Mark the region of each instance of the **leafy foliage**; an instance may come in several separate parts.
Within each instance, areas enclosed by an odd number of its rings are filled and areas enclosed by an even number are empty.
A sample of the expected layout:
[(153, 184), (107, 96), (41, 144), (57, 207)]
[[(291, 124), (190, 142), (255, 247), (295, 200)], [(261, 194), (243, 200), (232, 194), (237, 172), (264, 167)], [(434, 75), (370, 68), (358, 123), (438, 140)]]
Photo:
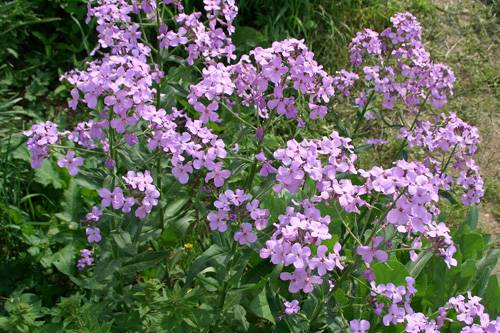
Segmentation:
[[(309, 295), (300, 295), (302, 312), (295, 316), (284, 316), (283, 302), (292, 297), (287, 284), (278, 278), (284, 267), (261, 259), (256, 248), (237, 246), (230, 234), (209, 233), (205, 219), (214, 199), (202, 191), (201, 186), (185, 187), (176, 182), (167, 171), (159, 190), (166, 199), (145, 221), (110, 211), (101, 227), (105, 236), (97, 251), (98, 259), (90, 272), (78, 272), (75, 265), (78, 250), (85, 246), (85, 236), (78, 230), (85, 212), (99, 199), (96, 193), (101, 179), (111, 184), (111, 179), (95, 160), (89, 162), (91, 172), (71, 178), (65, 169), (56, 167), (55, 158), (48, 159), (35, 172), (29, 166), (29, 155), (20, 136), (12, 134), (14, 125), (9, 125), (8, 135), (2, 136), (0, 176), (0, 246), (5, 254), (0, 261), (0, 273), (3, 308), (0, 312), (0, 329), (10, 332), (211, 332), (344, 332), (348, 330), (348, 319), (366, 316), (364, 300), (370, 291), (359, 270), (353, 272), (354, 279), (339, 281), (331, 296), (326, 280)], [(8, 38), (0, 56), (7, 59), (3, 68), (8, 79), (0, 84), (8, 98), (0, 103), (0, 110), (15, 110), (0, 114), (3, 119), (19, 119), (16, 130), (20, 129), (27, 118), (40, 119), (45, 111), (38, 103), (48, 95), (47, 105), (53, 105), (67, 94), (66, 87), (56, 84), (57, 75), (71, 66), (89, 50), (90, 37), (82, 21), (85, 7), (78, 1), (37, 1), (30, 2), (13, 1), (6, 6), (5, 34)], [(500, 288), (496, 277), (491, 274), (500, 254), (492, 245), (492, 241), (477, 229), (478, 208), (473, 204), (452, 236), (457, 245), (457, 266), (449, 270), (441, 259), (423, 251), (415, 263), (410, 260), (406, 251), (392, 252), (388, 261), (371, 265), (378, 283), (404, 284), (406, 276), (414, 276), (418, 292), (412, 303), (414, 310), (429, 314), (453, 296), (471, 291), (480, 297), (492, 318), (500, 314)], [(320, 33), (346, 45), (360, 26), (384, 26), (399, 6), (392, 3), (345, 1), (316, 4), (306, 1), (242, 2), (240, 8), (243, 13), (233, 39), (240, 53), (289, 35), (310, 37), (326, 25), (317, 23), (317, 18), (331, 20), (327, 28), (336, 30), (334, 34)], [(168, 54), (163, 61), (170, 66), (162, 85), (165, 91), (159, 104), (169, 110), (179, 98), (185, 106), (190, 83), (198, 78), (197, 68), (185, 65), (176, 54)], [(356, 243), (347, 234), (346, 224), (361, 235), (357, 222), (338, 205), (321, 205), (321, 214), (333, 217), (328, 229), (335, 237), (325, 243), (331, 251), (338, 240), (345, 244), (342, 257), (343, 263), (356, 263)], [(311, 197), (315, 184), (305, 183), (301, 193), (266, 194), (273, 184), (262, 182), (252, 189), (270, 212), (270, 220), (274, 222), (290, 203)], [(223, 124), (210, 124), (211, 128), (225, 138), (233, 138), (243, 152), (255, 150), (255, 142), (250, 131), (236, 121), (234, 115), (224, 109)], [(314, 128), (302, 131), (289, 123), (275, 126), (274, 135), (266, 136), (263, 146), (271, 150), (285, 145), (285, 137), (307, 137), (316, 132)], [(124, 162), (123, 168), (138, 165), (155, 157), (143, 153), (145, 147), (121, 148), (116, 153)], [(245, 182), (255, 168), (253, 160), (230, 161), (231, 183)], [(385, 203), (382, 199), (373, 205), (373, 213), (363, 208), (361, 214), (368, 217), (368, 226), (381, 216)], [(322, 59), (335, 58), (326, 49), (324, 41), (316, 39), (312, 46)], [(378, 317), (369, 315), (373, 326), (388, 332), (401, 332), (404, 326), (383, 327)], [(34, 39), (43, 43), (43, 52), (35, 48), (23, 59), (19, 56)], [(345, 54), (325, 63), (330, 69), (343, 65)], [(347, 122), (340, 130), (351, 134), (355, 129)], [(42, 23), (42, 32), (23, 30)], [(451, 324), (443, 328), (443, 332), (455, 332), (457, 328)], [(453, 208), (460, 206), (451, 194), (447, 194)], [(395, 230), (388, 229), (386, 239), (392, 238)], [(257, 242), (260, 248), (267, 238), (261, 237)], [(373, 147), (356, 146), (358, 152)], [(38, 58), (38, 64), (23, 63)], [(54, 32), (46, 25), (56, 23)], [(168, 169), (160, 162), (159, 171)], [(17, 70), (24, 65), (29, 71)]]

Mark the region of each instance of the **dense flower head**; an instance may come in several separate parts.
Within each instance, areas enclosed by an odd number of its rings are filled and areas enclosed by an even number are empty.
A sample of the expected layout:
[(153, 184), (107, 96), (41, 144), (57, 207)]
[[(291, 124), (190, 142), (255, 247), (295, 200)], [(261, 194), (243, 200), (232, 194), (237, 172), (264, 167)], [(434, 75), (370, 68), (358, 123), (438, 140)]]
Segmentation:
[(259, 47), (251, 51), (248, 55), (242, 56), (238, 64), (227, 66), (220, 64), (208, 66), (204, 71), (202, 80), (197, 84), (191, 86), (191, 91), (188, 98), (189, 102), (196, 110), (202, 114), (201, 119), (205, 122), (219, 120), (217, 113), (220, 105), (230, 96), (236, 94), (241, 100), (242, 105), (247, 107), (254, 106), (262, 118), (268, 118), (272, 111), (289, 119), (302, 120), (296, 100), (297, 94), (301, 94), (308, 102), (309, 114), (310, 119), (323, 118), (327, 113), (327, 104), (334, 93), (333, 80), (314, 59), (313, 53), (309, 51), (303, 42), (295, 39), (288, 39), (281, 42), (274, 42), (271, 47), (266, 49)]
[(237, 7), (234, 0), (204, 0), (204, 7), (208, 21), (208, 25), (202, 21), (202, 13), (198, 12), (194, 12), (189, 14), (185, 13), (182, 7), (174, 18), (178, 26), (177, 30), (171, 30), (166, 24), (161, 25), (159, 38), (161, 48), (167, 48), (176, 47), (180, 45), (185, 45), (188, 52), (187, 62), (192, 65), (194, 61), (201, 57), (206, 63), (222, 57), (230, 60), (235, 58), (234, 54), (235, 48), (230, 37), (235, 30), (233, 23), (238, 11)]
[(68, 139), (78, 145), (84, 148), (91, 149), (95, 149), (99, 143), (103, 143), (104, 146), (107, 142), (105, 138), (104, 129), (107, 128), (108, 120), (97, 121), (89, 120), (91, 121), (79, 122), (77, 125), (67, 136)]
[(80, 251), (80, 256), (81, 256), (77, 263), (77, 267), (79, 271), (82, 271), (83, 270), (94, 263), (94, 260), (92, 256), (93, 253), (92, 250), (87, 249), (83, 249), (81, 250)]
[(139, 24), (132, 22), (131, 15), (135, 7), (126, 0), (98, 0), (96, 1), (89, 1), (87, 15), (87, 24), (92, 18), (96, 18), (99, 46), (91, 53), (93, 54), (100, 49), (108, 49), (113, 55), (130, 54), (139, 57), (143, 60), (145, 56), (149, 55), (150, 51), (149, 47), (139, 42), (141, 35)]
[[(313, 290), (314, 286), (322, 282), (322, 276), (337, 268), (342, 270), (343, 266), (340, 259), (341, 244), (337, 243), (330, 252), (327, 246), (322, 245), (322, 241), (333, 238), (328, 229), (330, 221), (330, 216), (321, 217), (319, 210), (310, 201), (303, 201), (295, 207), (287, 207), (286, 214), (278, 217), (279, 222), (274, 225), (274, 231), (270, 239), (266, 241), (265, 247), (260, 250), (260, 258), (269, 259), (274, 265), (281, 264), (292, 267), (292, 272), (282, 272), (279, 277), (285, 281), (290, 281), (289, 292), (296, 293), (302, 290), (308, 294)], [(317, 246), (316, 253), (311, 250)]]
[(49, 146), (58, 142), (60, 134), (57, 129), (57, 125), (49, 121), (48, 121), (32, 125), (31, 129), (24, 132), (24, 135), (28, 137), (27, 146), (30, 152), (31, 158), (31, 166), (34, 168), (40, 168), (42, 163), (47, 156), (49, 151)]
[(351, 95), (351, 91), (350, 91), (356, 82), (358, 79), (359, 81), (359, 75), (355, 73), (347, 71), (343, 69), (339, 71), (338, 70), (335, 76), (333, 78), (333, 84), (335, 88), (338, 92), (340, 92), (345, 96), (349, 96)]
[(422, 235), (432, 243), (439, 255), (443, 257), (448, 266), (456, 266), (456, 261), (453, 257), (456, 249), (448, 229), (444, 223), (436, 223), (435, 218), (440, 213), (437, 205), (439, 198), (439, 190), (442, 185), (442, 179), (433, 173), (423, 164), (419, 162), (408, 162), (401, 160), (396, 162), (394, 167), (385, 170), (379, 167), (375, 167), (368, 171), (360, 171), (361, 175), (367, 179), (366, 185), (369, 191), (375, 191), (392, 197), (394, 201), (386, 217), (387, 222), (393, 225), (399, 232), (417, 235)]
[[(397, 13), (391, 19), (392, 26), (379, 33), (369, 29), (359, 32), (350, 44), (351, 58), (351, 63), (357, 68), (359, 77), (372, 84), (374, 91), (382, 97), (382, 108), (393, 110), (398, 100), (415, 112), (417, 112), (417, 107), (428, 100), (433, 107), (441, 108), (447, 103), (448, 97), (452, 95), (455, 78), (453, 71), (447, 66), (439, 63), (433, 63), (421, 40), (422, 30), (420, 24), (411, 13)], [(364, 104), (360, 99), (358, 105)]]
[(370, 29), (366, 29), (363, 31), (357, 32), (356, 36), (352, 39), (350, 46), (350, 57), (352, 65), (359, 66), (363, 61), (363, 57), (364, 53), (379, 56), (382, 54), (383, 45), (380, 40), (378, 33)]
[(383, 316), (382, 322), (386, 326), (403, 323), (405, 327), (405, 332), (412, 333), (440, 333), (445, 320), (450, 321), (455, 321), (449, 312), (454, 311), (456, 315), (456, 321), (465, 324), (460, 331), (462, 333), (488, 333), (499, 332), (500, 328), (500, 316), (495, 320), (491, 320), (488, 314), (484, 312), (485, 308), (480, 302), (481, 298), (476, 296), (472, 296), (471, 292), (467, 292), (467, 298), (461, 295), (450, 298), (444, 306), (439, 308), (438, 314), (437, 318), (433, 319), (420, 312), (415, 312), (411, 306), (411, 300), (417, 291), (414, 286), (415, 280), (411, 277), (406, 277), (406, 286), (396, 286), (392, 283), (384, 284), (377, 284), (371, 281), (371, 291), (372, 303), (375, 308), (375, 314)]
[(150, 66), (145, 60), (132, 55), (107, 55), (101, 59), (91, 62), (85, 70), (81, 71), (76, 70), (65, 74), (63, 78), (76, 87), (71, 91), (72, 99), (69, 106), (75, 110), (79, 101), (84, 102), (89, 109), (97, 109), (101, 97), (106, 111), (112, 111), (114, 116), (109, 125), (120, 133), (125, 132), (127, 126), (135, 124), (140, 116), (142, 110), (154, 100), (155, 90), (151, 85), (163, 75)]
[(454, 112), (448, 115), (443, 114), (435, 122), (427, 121), (418, 122), (414, 130), (411, 131), (405, 128), (401, 128), (401, 137), (406, 139), (411, 147), (423, 147), (427, 153), (434, 154), (426, 159), (427, 165), (437, 173), (444, 175), (446, 171), (447, 164), (438, 163), (437, 160), (442, 155), (451, 162), (447, 163), (459, 174), (455, 181), (465, 190), (462, 196), (462, 200), (465, 205), (473, 203), (479, 203), (480, 198), (484, 195), (484, 182), (480, 174), (480, 169), (474, 158), (479, 142), (479, 133), (476, 127), (470, 125), (459, 118)]
[(111, 207), (116, 210), (120, 209), (124, 213), (129, 213), (134, 205), (138, 205), (135, 211), (135, 214), (138, 218), (143, 219), (151, 212), (152, 208), (158, 204), (158, 200), (160, 193), (154, 184), (150, 172), (146, 170), (143, 172), (128, 171), (126, 176), (122, 178), (128, 186), (132, 195), (127, 197), (120, 187), (116, 187), (111, 191), (106, 188), (102, 188), (97, 192), (101, 198), (101, 208)]
[(213, 182), (216, 187), (222, 187), (226, 180), (231, 175), (230, 171), (224, 168), (222, 161), (227, 155), (225, 143), (199, 120), (194, 120), (189, 117), (182, 111), (174, 108), (171, 113), (168, 114), (162, 109), (157, 110), (152, 108), (142, 114), (143, 119), (148, 121), (152, 130), (148, 140), (148, 148), (152, 150), (159, 149), (171, 156), (172, 173), (181, 184), (186, 184), (189, 180), (189, 176), (197, 170), (206, 169), (205, 182)]
[(316, 184), (318, 191), (322, 193), (313, 199), (315, 201), (326, 200), (332, 197), (339, 197), (343, 207), (348, 210), (355, 211), (357, 204), (362, 204), (359, 198), (346, 197), (357, 191), (352, 185), (352, 192), (349, 188), (348, 180), (337, 180), (336, 176), (341, 173), (356, 173), (354, 165), (357, 158), (350, 143), (350, 139), (341, 137), (334, 131), (327, 137), (323, 137), (320, 139), (304, 140), (300, 142), (293, 140), (288, 141), (286, 148), (276, 150), (273, 155), (275, 160), (280, 162), (280, 166), (277, 169), (276, 177), (277, 183), (273, 188), (275, 192), (280, 192), (285, 189), (294, 194), (304, 183), (306, 176), (313, 180)]
[(257, 242), (257, 237), (256, 232), (264, 229), (268, 225), (269, 210), (261, 207), (259, 199), (254, 199), (250, 201), (250, 196), (240, 189), (234, 190), (229, 189), (219, 194), (218, 198), (214, 203), (214, 207), (218, 210), (209, 212), (207, 218), (209, 223), (209, 227), (212, 231), (225, 232), (228, 228), (228, 223), (240, 221), (239, 228), (234, 234), (233, 238), (241, 245), (247, 245)]

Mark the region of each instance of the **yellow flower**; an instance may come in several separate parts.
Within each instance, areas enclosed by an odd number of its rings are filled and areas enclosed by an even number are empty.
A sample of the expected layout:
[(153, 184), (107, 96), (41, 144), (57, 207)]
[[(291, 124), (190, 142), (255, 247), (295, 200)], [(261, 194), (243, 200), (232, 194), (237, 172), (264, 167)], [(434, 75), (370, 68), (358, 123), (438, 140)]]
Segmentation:
[(185, 243), (184, 246), (185, 249), (188, 250), (192, 249), (193, 248), (193, 244), (191, 243)]

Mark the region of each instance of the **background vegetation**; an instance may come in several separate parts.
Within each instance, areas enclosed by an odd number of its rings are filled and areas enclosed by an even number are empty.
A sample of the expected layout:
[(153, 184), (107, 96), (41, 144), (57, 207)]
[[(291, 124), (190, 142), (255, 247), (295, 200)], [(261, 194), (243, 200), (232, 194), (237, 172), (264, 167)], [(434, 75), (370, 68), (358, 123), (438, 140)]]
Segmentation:
[[(94, 295), (91, 300), (66, 273), (75, 263), (75, 254), (83, 239), (74, 232), (83, 213), (81, 206), (91, 195), (83, 179), (71, 179), (61, 170), (47, 165), (36, 171), (31, 169), (21, 133), (33, 122), (43, 119), (58, 119), (60, 115), (67, 116), (66, 100), (68, 92), (58, 79), (63, 72), (82, 65), (95, 44), (94, 27), (84, 24), (86, 5), (84, 0), (11, 0), (0, 5), (0, 309), (0, 328), (12, 332), (32, 332), (48, 322), (55, 327), (77, 332), (108, 332), (113, 320), (121, 327), (131, 327), (134, 318), (150, 328), (182, 312), (182, 305), (189, 306), (196, 296), (178, 293), (174, 287), (170, 295), (163, 294), (160, 286), (151, 280), (127, 295), (128, 299), (117, 299), (113, 305), (101, 301), (105, 295)], [(272, 41), (290, 37), (302, 37), (331, 74), (347, 64), (347, 46), (355, 32), (365, 27), (380, 29), (386, 26), (391, 15), (398, 11), (411, 10), (425, 26), (425, 40), (430, 51), (438, 60), (451, 65), (457, 76), (456, 95), (446, 107), (480, 128), (483, 140), (479, 158), (486, 181), (486, 194), (481, 207), (459, 212), (453, 204), (445, 213), (456, 226), (456, 234), (461, 256), (468, 258), (456, 269), (444, 272), (436, 262), (425, 272), (427, 284), (422, 290), (425, 302), (442, 303), (448, 296), (442, 289), (442, 277), (455, 292), (473, 289), (491, 305), (490, 314), (500, 314), (500, 305), (487, 298), (495, 293), (487, 282), (495, 263), (500, 232), (500, 173), (499, 168), (500, 109), (499, 22), (500, 3), (496, 1), (462, 0), (423, 0), (401, 1), (369, 0), (240, 0), (237, 32), (234, 39), (239, 51), (244, 52), (258, 45), (269, 45)], [(121, 302), (134, 304), (135, 313), (129, 318), (123, 314), (110, 318), (107, 309)], [(182, 256), (195, 257), (200, 254), (198, 248), (186, 249), (178, 243), (180, 255), (168, 258), (173, 268)], [(176, 218), (175, 204), (169, 213)], [(483, 235), (477, 228), (488, 233)]]

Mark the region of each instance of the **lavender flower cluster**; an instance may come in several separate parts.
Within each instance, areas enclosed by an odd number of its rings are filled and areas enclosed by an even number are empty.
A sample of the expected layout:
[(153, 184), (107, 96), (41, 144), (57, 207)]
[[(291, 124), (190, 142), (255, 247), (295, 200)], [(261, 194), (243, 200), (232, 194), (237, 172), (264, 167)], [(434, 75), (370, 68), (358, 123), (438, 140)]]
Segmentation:
[[(382, 317), (382, 321), (385, 326), (400, 324), (405, 324), (405, 332), (412, 333), (439, 333), (445, 322), (447, 321), (451, 322), (456, 321), (464, 324), (460, 332), (463, 333), (495, 333), (500, 331), (500, 316), (495, 320), (491, 320), (488, 314), (484, 312), (484, 306), (480, 303), (481, 298), (476, 296), (472, 296), (470, 292), (467, 293), (467, 298), (461, 295), (450, 298), (446, 304), (439, 308), (437, 317), (432, 319), (420, 312), (415, 312), (411, 306), (411, 298), (416, 295), (417, 291), (414, 286), (415, 280), (411, 277), (406, 277), (406, 286), (396, 286), (392, 283), (384, 284), (377, 284), (371, 281), (370, 303), (374, 308), (374, 313)], [(370, 324), (365, 320), (352, 320), (350, 324), (352, 332), (363, 333), (369, 332)], [(454, 312), (455, 316), (448, 312)]]
[[(419, 106), (423, 104), (428, 99), (431, 105), (436, 108), (441, 108), (447, 103), (448, 97), (452, 95), (455, 76), (447, 65), (433, 63), (429, 54), (425, 49), (421, 39), (422, 29), (420, 24), (411, 13), (398, 13), (391, 18), (392, 26), (379, 33), (369, 29), (357, 33), (350, 46), (351, 63), (359, 73), (343, 73), (341, 77), (348, 87), (353, 85), (352, 81), (358, 78), (363, 81), (369, 83), (374, 92), (382, 97), (382, 108), (393, 110), (398, 100), (412, 111), (417, 112)], [(362, 107), (366, 104), (367, 91), (361, 91), (356, 100), (358, 105)]]
[[(474, 154), (479, 143), (479, 133), (476, 127), (470, 125), (459, 118), (454, 112), (448, 115), (443, 114), (433, 122), (429, 121), (418, 122), (414, 130), (410, 131), (402, 127), (400, 136), (408, 141), (409, 145), (413, 147), (421, 147), (426, 150), (427, 156), (425, 162), (428, 167), (436, 173), (445, 175), (447, 164), (443, 165), (436, 159), (440, 156), (432, 156), (432, 154), (440, 153), (445, 155), (452, 167), (458, 174), (456, 181), (464, 190), (462, 197), (462, 202), (466, 205), (474, 203), (479, 203), (480, 199), (484, 194), (484, 182), (480, 174), (480, 170), (474, 158)], [(446, 181), (451, 182), (451, 176), (447, 176)]]
[[(251, 202), (249, 198), (241, 188), (234, 191), (228, 189), (219, 195), (218, 199), (213, 203), (217, 210), (209, 212), (207, 218), (209, 222), (209, 228), (213, 231), (225, 232), (228, 228), (227, 223), (233, 221), (240, 221), (239, 227), (239, 231), (234, 233), (234, 240), (242, 245), (254, 243), (258, 240), (254, 230), (262, 230), (268, 225), (269, 210), (261, 207), (259, 199), (253, 199)], [(242, 206), (246, 201), (247, 203), (244, 210)]]
[(208, 171), (205, 177), (206, 182), (212, 181), (217, 188), (223, 186), (225, 181), (231, 174), (229, 170), (223, 168), (223, 164), (220, 160), (224, 159), (227, 155), (224, 141), (220, 139), (209, 129), (203, 126), (201, 120), (192, 120), (182, 111), (174, 108), (169, 115), (162, 109), (157, 110), (152, 106), (146, 114), (142, 117), (149, 122), (149, 128), (152, 130), (147, 145), (150, 150), (160, 149), (171, 157), (172, 173), (181, 184), (185, 184), (189, 181), (189, 177), (194, 171), (204, 168)]
[[(268, 48), (257, 47), (236, 61), (231, 36), (235, 30), (233, 23), (238, 10), (233, 0), (203, 0), (205, 15), (200, 12), (187, 13), (180, 0), (153, 1), (98, 0), (89, 2), (88, 18), (97, 21), (98, 45), (91, 55), (97, 57), (83, 69), (68, 72), (61, 78), (72, 86), (69, 109), (86, 111), (90, 116), (68, 131), (58, 131), (55, 123), (47, 122), (33, 125), (25, 134), (33, 168), (39, 168), (47, 157), (66, 143), (70, 146), (56, 164), (76, 177), (86, 160), (76, 154), (81, 148), (99, 153), (113, 180), (112, 187), (99, 188), (100, 207), (96, 204), (84, 218), (85, 232), (91, 249), (82, 249), (77, 264), (79, 271), (94, 264), (95, 245), (102, 241), (100, 226), (106, 209), (114, 209), (144, 220), (157, 205), (161, 194), (150, 171), (128, 171), (122, 176), (116, 151), (117, 146), (144, 144), (150, 152), (169, 162), (170, 173), (180, 184), (197, 183), (216, 198), (207, 217), (209, 230), (224, 233), (230, 229), (234, 241), (258, 250), (261, 258), (285, 267), (279, 278), (287, 282), (290, 293), (310, 293), (325, 280), (333, 287), (332, 272), (343, 273), (346, 263), (341, 256), (344, 243), (331, 244), (331, 218), (320, 211), (321, 206), (338, 207), (355, 218), (364, 210), (374, 210), (373, 201), (381, 199), (386, 212), (373, 222), (373, 236), (360, 235), (354, 250), (355, 260), (366, 267), (365, 275), (371, 283), (371, 303), (385, 326), (404, 322), (407, 332), (437, 332), (447, 318), (445, 312), (455, 310), (458, 320), (468, 325), (461, 332), (499, 332), (500, 320), (491, 321), (476, 296), (451, 298), (435, 320), (412, 310), (411, 299), (416, 293), (413, 279), (408, 276), (406, 286), (376, 284), (371, 266), (374, 260), (385, 263), (390, 256), (386, 249), (393, 245), (392, 239), (385, 239), (381, 232), (390, 227), (396, 231), (402, 246), (411, 242), (410, 259), (416, 260), (420, 251), (432, 250), (443, 258), (448, 267), (456, 266), (456, 248), (446, 225), (438, 222), (440, 191), (449, 191), (454, 181), (464, 189), (463, 204), (478, 203), (485, 190), (474, 155), (480, 140), (477, 129), (452, 114), (429, 120), (418, 120), (427, 101), (435, 108), (442, 108), (453, 93), (454, 74), (446, 65), (434, 63), (422, 43), (422, 27), (410, 13), (397, 13), (391, 20), (393, 25), (380, 33), (367, 29), (357, 34), (349, 47), (353, 71), (342, 69), (331, 77), (315, 59), (302, 40), (290, 39), (274, 43)], [(288, 140), (285, 147), (274, 150), (259, 145), (254, 157), (254, 167), (260, 168), (258, 181), (271, 183), (275, 195), (300, 192), (307, 183), (314, 184), (315, 194), (290, 206), (272, 224), (270, 210), (248, 188), (232, 190), (226, 184), (237, 172), (228, 168), (226, 144), (213, 123), (220, 121), (225, 108), (240, 120), (256, 114), (257, 127), (250, 124), (261, 144), (266, 134), (261, 123), (276, 119), (294, 120), (299, 127), (305, 127), (308, 121), (327, 118), (331, 103), (350, 98), (364, 113), (365, 119), (376, 121), (380, 116), (368, 111), (369, 103), (381, 102), (381, 113), (403, 107), (416, 118), (412, 126), (402, 126), (398, 137), (411, 148), (425, 150), (424, 160), (398, 160), (388, 167), (372, 166), (367, 170), (360, 168), (353, 141), (335, 131), (321, 138)], [(174, 108), (166, 110), (159, 107), (161, 79), (164, 75), (152, 55), (184, 45), (189, 65), (199, 64), (202, 68), (200, 81), (191, 85), (182, 110)], [(139, 15), (159, 23), (157, 40), (162, 51), (150, 46), (134, 18)], [(284, 302), (284, 315), (295, 315), (301, 310), (299, 300)], [(367, 332), (371, 324), (365, 320), (352, 320), (350, 324), (352, 332)], [(158, 6), (174, 6), (169, 24), (161, 21)], [(371, 138), (367, 142), (373, 145), (385, 145), (387, 140)], [(238, 155), (239, 146), (236, 142), (232, 153)], [(456, 174), (446, 172), (449, 164)], [(196, 117), (188, 116), (194, 108)]]
[[(260, 256), (264, 259), (269, 258), (272, 263), (276, 265), (292, 266), (293, 272), (281, 272), (280, 279), (290, 281), (289, 288), (290, 293), (296, 293), (302, 290), (306, 293), (312, 292), (315, 285), (322, 283), (324, 276), (336, 268), (340, 270), (344, 268), (340, 259), (341, 244), (337, 242), (330, 251), (321, 241), (333, 238), (329, 231), (330, 217), (326, 216), (322, 217), (319, 210), (307, 200), (297, 204), (297, 207), (287, 207), (286, 214), (278, 217), (279, 223), (274, 225), (274, 231), (270, 239), (266, 241), (265, 247), (260, 250)], [(316, 253), (311, 252), (312, 247), (316, 248)]]
[[(260, 47), (253, 50), (247, 55), (242, 56), (239, 62), (234, 65), (226, 66), (221, 63), (209, 66), (203, 70), (202, 80), (197, 85), (192, 85), (188, 101), (201, 114), (200, 118), (205, 122), (220, 120), (217, 112), (224, 101), (231, 105), (230, 96), (237, 95), (242, 105), (247, 107), (254, 106), (261, 118), (269, 118), (271, 111), (290, 119), (296, 119), (301, 127), (305, 124), (300, 112), (306, 106), (309, 110), (309, 119), (324, 118), (327, 112), (327, 104), (334, 93), (333, 80), (314, 59), (313, 53), (309, 51), (303, 42), (295, 39), (289, 39), (281, 42), (274, 42), (271, 48), (264, 49)], [(307, 105), (299, 109), (297, 95), (300, 95)]]
[[(210, 62), (219, 58), (224, 57), (229, 61), (235, 58), (234, 54), (235, 48), (230, 37), (235, 30), (233, 22), (237, 14), (238, 9), (234, 0), (204, 0), (204, 7), (208, 21), (208, 26), (201, 21), (202, 13), (194, 12), (186, 15), (180, 1), (172, 1), (166, 0), (165, 3), (170, 3), (177, 2), (177, 8), (179, 13), (172, 18), (178, 25), (177, 31), (168, 29), (170, 28), (163, 22), (160, 27), (160, 33), (157, 38), (160, 42), (160, 47), (167, 49), (181, 45), (185, 45), (188, 52), (187, 62), (191, 65), (200, 57), (206, 62)], [(155, 7), (153, 0), (151, 8)]]

